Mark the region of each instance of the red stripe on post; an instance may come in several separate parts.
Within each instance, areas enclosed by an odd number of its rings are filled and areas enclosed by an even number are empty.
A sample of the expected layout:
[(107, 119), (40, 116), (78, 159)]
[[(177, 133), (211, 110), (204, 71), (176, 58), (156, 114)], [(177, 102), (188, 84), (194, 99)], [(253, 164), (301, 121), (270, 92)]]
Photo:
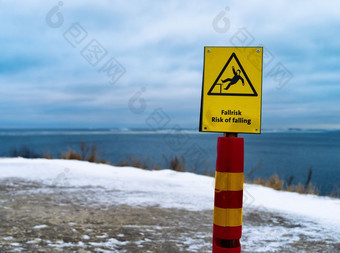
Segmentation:
[(217, 152), (216, 171), (223, 172), (244, 172), (244, 139), (235, 137), (235, 138), (231, 137), (225, 138), (227, 137), (219, 137), (217, 144)]
[(213, 234), (215, 238), (218, 238), (228, 240), (240, 239), (242, 235), (242, 226), (232, 227), (223, 227), (213, 224)]
[(233, 247), (225, 247), (226, 245), (225, 246), (222, 242), (221, 244), (223, 247), (220, 247), (218, 243), (219, 243), (218, 240), (214, 239), (213, 244), (213, 252), (216, 253), (240, 253), (241, 251), (241, 246), (239, 240), (235, 240), (234, 244), (239, 246)]
[(243, 204), (243, 191), (220, 191), (215, 189), (215, 199), (214, 204), (216, 207), (223, 208), (242, 208)]

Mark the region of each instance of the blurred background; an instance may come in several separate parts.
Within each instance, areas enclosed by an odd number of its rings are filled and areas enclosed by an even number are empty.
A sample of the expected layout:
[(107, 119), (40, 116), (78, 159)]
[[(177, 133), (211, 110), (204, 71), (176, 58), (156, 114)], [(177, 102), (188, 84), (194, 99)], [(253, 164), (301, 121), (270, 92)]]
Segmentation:
[(262, 110), (262, 135), (244, 135), (246, 146), (245, 164), (251, 178), (268, 177), (276, 173), (288, 183), (290, 179), (297, 183), (306, 181), (310, 168), (313, 168), (312, 182), (316, 182), (322, 193), (330, 194), (339, 184), (339, 173), (340, 105), (340, 57), (338, 28), (340, 24), (339, 4), (332, 1), (301, 1), (297, 2), (279, 1), (161, 1), (76, 1), (2, 1), (0, 13), (0, 43), (2, 47), (0, 65), (0, 156), (22, 156), (26, 147), (40, 156), (47, 153), (58, 158), (66, 149), (77, 149), (81, 141), (97, 146), (102, 158), (114, 163), (122, 162), (130, 157), (138, 157), (145, 160), (149, 167), (160, 165), (166, 167), (174, 156), (183, 157), (187, 168), (201, 173), (206, 170), (214, 172), (216, 134), (198, 134), (204, 46), (264, 46)]

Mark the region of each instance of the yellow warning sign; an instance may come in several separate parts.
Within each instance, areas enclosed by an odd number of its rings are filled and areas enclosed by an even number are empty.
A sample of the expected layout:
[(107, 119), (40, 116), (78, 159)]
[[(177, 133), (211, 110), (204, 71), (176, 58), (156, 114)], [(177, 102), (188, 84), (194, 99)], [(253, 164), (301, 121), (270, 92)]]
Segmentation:
[(200, 131), (215, 132), (254, 133), (261, 133), (261, 111), (262, 89), (262, 71), (263, 47), (205, 47), (204, 56), (204, 65), (202, 95), (201, 102), (200, 125)]

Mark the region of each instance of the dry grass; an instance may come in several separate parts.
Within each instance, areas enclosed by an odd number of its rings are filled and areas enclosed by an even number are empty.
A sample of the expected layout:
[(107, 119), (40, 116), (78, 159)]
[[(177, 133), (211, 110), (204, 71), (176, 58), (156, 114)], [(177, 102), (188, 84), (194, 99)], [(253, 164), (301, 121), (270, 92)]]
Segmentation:
[(280, 190), (292, 192), (297, 192), (303, 194), (310, 194), (319, 195), (319, 191), (316, 186), (311, 183), (310, 181), (310, 177), (309, 176), (307, 181), (308, 183), (304, 185), (300, 183), (296, 185), (287, 185), (284, 180), (279, 178), (280, 177), (276, 174), (275, 174), (266, 180), (261, 178), (258, 178), (252, 181), (246, 181), (249, 183), (266, 186), (276, 190)]
[(275, 174), (267, 180), (265, 180), (261, 178), (255, 179), (252, 183), (256, 184), (261, 185), (272, 188), (276, 190), (282, 190), (284, 186), (284, 181), (282, 179), (281, 180), (277, 174)]
[(48, 159), (54, 159), (56, 158), (51, 155), (47, 153), (44, 153), (43, 158)]
[(82, 160), (80, 154), (79, 155), (76, 151), (72, 150), (67, 151), (66, 153), (62, 153), (61, 158), (62, 159), (77, 160)]
[(340, 190), (339, 186), (335, 186), (333, 190), (329, 196), (335, 198), (340, 198)]
[(290, 186), (285, 189), (286, 191), (302, 193), (303, 194), (310, 194), (319, 195), (319, 191), (314, 184), (310, 184), (306, 189), (305, 186), (300, 183), (297, 185)]
[(176, 171), (183, 172), (186, 166), (185, 161), (184, 155), (183, 157), (182, 155), (179, 159), (176, 155), (174, 158), (170, 160), (169, 165), (169, 169)]
[(176, 155), (173, 157), (169, 159), (165, 156), (163, 154), (163, 157), (168, 165), (167, 167), (168, 169), (180, 172), (182, 172), (184, 171), (186, 167), (185, 158), (183, 155), (179, 157)]
[(144, 169), (146, 169), (148, 168), (145, 161), (137, 157), (128, 157), (127, 159), (115, 165), (119, 166), (128, 167), (126, 166), (132, 167)]
[(104, 160), (97, 160), (96, 163), (103, 164), (111, 165), (112, 164), (108, 161)]
[(159, 166), (155, 166), (150, 169), (152, 170), (163, 170), (164, 168)]
[[(139, 158), (133, 157), (128, 157), (127, 159), (115, 165), (120, 166), (129, 166), (144, 169), (157, 170), (166, 169), (158, 165), (154, 166), (150, 165), (151, 166), (147, 166), (148, 163), (146, 161)], [(180, 172), (184, 171), (186, 167), (185, 159), (183, 155), (179, 157), (176, 154), (175, 156), (169, 159), (167, 157), (163, 156), (167, 164), (168, 164), (166, 168), (172, 170)], [(151, 162), (148, 164), (152, 164)]]
[(80, 145), (80, 154), (81, 160), (85, 160), (91, 162), (95, 162), (97, 158), (97, 149), (95, 145), (92, 145), (91, 147), (86, 144), (86, 142), (82, 141)]
[(90, 162), (103, 163), (110, 164), (108, 161), (102, 160), (97, 161), (98, 156), (97, 149), (95, 145), (90, 146), (83, 141), (81, 141), (79, 149), (80, 151), (78, 152), (74, 150), (70, 150), (65, 153), (62, 153), (61, 158), (61, 159), (78, 160), (88, 161)]

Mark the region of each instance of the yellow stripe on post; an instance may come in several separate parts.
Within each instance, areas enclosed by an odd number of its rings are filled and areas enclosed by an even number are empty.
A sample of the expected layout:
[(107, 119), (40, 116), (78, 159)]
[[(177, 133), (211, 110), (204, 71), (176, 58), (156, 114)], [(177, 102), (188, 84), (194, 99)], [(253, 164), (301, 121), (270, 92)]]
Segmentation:
[(243, 174), (245, 173), (236, 173), (224, 172), (220, 172), (216, 171), (215, 178), (215, 190), (220, 191), (239, 191), (243, 190)]
[(226, 209), (222, 208), (214, 207), (214, 218), (213, 223), (216, 225), (223, 227), (232, 227), (241, 226), (242, 224), (242, 208), (228, 209), (230, 208)]

